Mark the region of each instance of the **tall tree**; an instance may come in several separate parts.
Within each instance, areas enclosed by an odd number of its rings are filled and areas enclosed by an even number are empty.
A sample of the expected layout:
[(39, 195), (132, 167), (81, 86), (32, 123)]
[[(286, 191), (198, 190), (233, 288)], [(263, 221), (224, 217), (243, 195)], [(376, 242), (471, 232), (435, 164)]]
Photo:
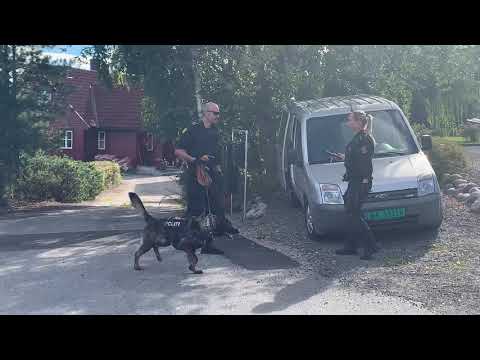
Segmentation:
[(49, 138), (48, 124), (63, 107), (63, 102), (65, 91), (62, 82), (65, 68), (61, 66), (53, 66), (49, 64), (49, 58), (44, 56), (40, 46), (32, 45), (0, 45), (0, 165), (2, 169), (0, 173), (0, 197), (3, 202), (6, 188), (10, 180), (15, 177), (20, 164), (20, 153), (25, 152), (30, 153), (41, 147), (47, 147)]

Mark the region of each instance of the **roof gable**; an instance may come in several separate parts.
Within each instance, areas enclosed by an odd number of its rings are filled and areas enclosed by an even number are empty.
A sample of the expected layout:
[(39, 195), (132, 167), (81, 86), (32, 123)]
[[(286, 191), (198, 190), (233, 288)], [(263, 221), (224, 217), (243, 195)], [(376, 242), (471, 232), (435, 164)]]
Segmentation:
[(143, 94), (143, 89), (128, 89), (124, 87), (115, 87), (111, 90), (102, 85), (98, 79), (97, 72), (89, 70), (77, 69), (72, 68), (67, 71), (67, 75), (65, 81), (65, 85), (70, 91), (66, 98), (66, 102), (68, 107), (64, 115), (56, 121), (56, 126), (71, 127), (79, 127), (83, 128), (92, 127), (97, 127), (133, 129), (142, 128), (141, 105)]

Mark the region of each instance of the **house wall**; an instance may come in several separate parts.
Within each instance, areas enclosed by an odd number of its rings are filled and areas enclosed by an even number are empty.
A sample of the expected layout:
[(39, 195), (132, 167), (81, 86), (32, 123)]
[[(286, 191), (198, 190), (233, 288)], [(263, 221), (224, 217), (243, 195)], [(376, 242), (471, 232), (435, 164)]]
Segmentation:
[[(73, 130), (73, 142), (72, 149), (60, 149), (64, 154), (76, 160), (85, 160), (85, 150), (84, 152), (85, 144), (85, 130), (81, 128), (67, 128), (63, 130)], [(63, 134), (62, 137), (63, 140)]]
[[(139, 155), (137, 152), (137, 144), (138, 140), (136, 131), (124, 131), (112, 130), (106, 129), (106, 139), (105, 150), (99, 150), (97, 142), (97, 134), (95, 134), (95, 139), (94, 144), (95, 154), (106, 154), (113, 155), (120, 159), (124, 157), (128, 157), (130, 161), (129, 164), (130, 167), (136, 167), (139, 162)], [(102, 131), (104, 129), (98, 129)]]

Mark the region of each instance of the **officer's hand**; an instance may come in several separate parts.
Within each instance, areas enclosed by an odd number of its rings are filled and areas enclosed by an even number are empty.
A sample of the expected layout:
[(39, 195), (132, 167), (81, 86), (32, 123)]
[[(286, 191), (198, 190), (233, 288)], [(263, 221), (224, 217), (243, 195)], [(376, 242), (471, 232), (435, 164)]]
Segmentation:
[(205, 162), (209, 161), (210, 160), (209, 155), (202, 155), (204, 156), (200, 157), (200, 161), (201, 160)]
[(345, 161), (345, 155), (341, 153), (335, 153), (335, 156), (339, 159), (343, 161), (344, 159)]

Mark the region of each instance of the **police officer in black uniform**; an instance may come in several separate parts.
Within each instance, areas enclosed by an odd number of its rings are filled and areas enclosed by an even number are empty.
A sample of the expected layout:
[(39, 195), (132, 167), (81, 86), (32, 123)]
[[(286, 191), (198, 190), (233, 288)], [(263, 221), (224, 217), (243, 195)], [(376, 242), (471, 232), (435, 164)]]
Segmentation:
[(367, 198), (372, 186), (372, 176), (373, 170), (372, 161), (374, 153), (374, 141), (367, 131), (368, 122), (371, 121), (371, 116), (362, 111), (355, 111), (348, 115), (347, 126), (353, 130), (355, 135), (351, 141), (347, 146), (345, 155), (341, 154), (336, 154), (340, 159), (344, 159), (346, 170), (343, 180), (348, 182), (348, 187), (344, 197), (344, 201), (348, 224), (348, 232), (344, 248), (336, 251), (337, 255), (352, 255), (357, 254), (357, 238), (362, 239), (362, 246), (364, 250), (361, 260), (368, 260), (372, 259), (372, 254), (377, 251), (377, 248), (374, 236), (368, 224), (363, 217), (361, 209), (363, 203)]
[[(220, 141), (218, 130), (215, 125), (219, 122), (220, 111), (217, 104), (210, 102), (203, 105), (203, 114), (202, 121), (189, 128), (182, 136), (175, 150), (175, 155), (182, 160), (188, 163), (186, 186), (187, 190), (187, 216), (199, 216), (206, 210), (207, 204), (207, 197), (206, 188), (197, 181), (196, 170), (197, 165), (204, 164), (209, 168), (208, 173), (212, 179), (212, 183), (208, 188), (208, 199), (213, 214), (216, 215), (217, 221), (216, 235), (221, 235), (225, 233), (234, 234), (239, 233), (225, 217), (225, 204), (224, 181), (220, 166), (220, 158), (221, 154)], [(214, 247), (210, 241), (202, 250), (202, 253), (215, 254), (222, 254), (222, 251)]]

